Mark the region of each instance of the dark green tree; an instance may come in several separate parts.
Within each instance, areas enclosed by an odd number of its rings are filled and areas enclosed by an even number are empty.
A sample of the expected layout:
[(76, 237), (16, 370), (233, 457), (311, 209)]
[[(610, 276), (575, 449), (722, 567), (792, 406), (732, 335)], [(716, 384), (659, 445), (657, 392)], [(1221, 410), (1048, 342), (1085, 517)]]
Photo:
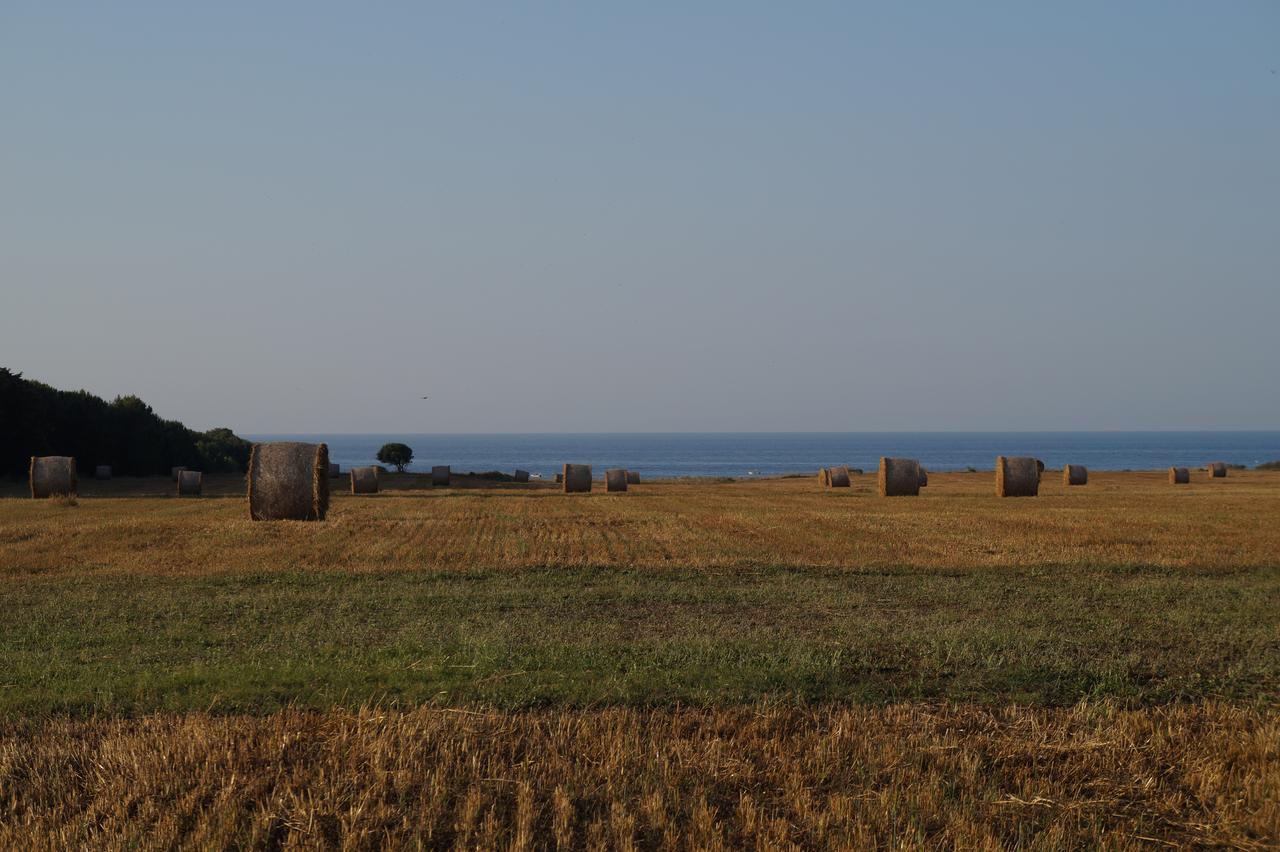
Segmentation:
[(378, 450), (377, 457), (378, 461), (395, 467), (397, 471), (403, 473), (405, 469), (411, 462), (413, 458), (413, 450), (404, 443), (386, 443)]

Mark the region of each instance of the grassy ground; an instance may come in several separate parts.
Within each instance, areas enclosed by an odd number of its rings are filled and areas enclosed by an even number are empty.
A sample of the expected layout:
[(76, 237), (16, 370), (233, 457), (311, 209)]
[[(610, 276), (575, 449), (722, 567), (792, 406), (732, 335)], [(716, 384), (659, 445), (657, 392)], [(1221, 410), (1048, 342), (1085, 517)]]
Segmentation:
[[(19, 499), (19, 485), (0, 486), (0, 566), (0, 845), (30, 829), (48, 846), (80, 845), (127, 833), (112, 789), (134, 789), (138, 829), (194, 845), (344, 842), (381, 836), (474, 847), (531, 835), (549, 845), (571, 833), (574, 846), (628, 834), (642, 846), (662, 846), (665, 832), (738, 846), (751, 829), (800, 846), (894, 842), (960, 845), (1126, 846), (1148, 835), (1175, 842), (1275, 842), (1280, 787), (1280, 472), (1237, 472), (1173, 488), (1158, 473), (1092, 474), (1088, 487), (1068, 489), (1048, 475), (1039, 499), (997, 500), (990, 474), (934, 474), (920, 499), (878, 499), (869, 475), (849, 489), (821, 491), (813, 480), (644, 484), (623, 495), (563, 495), (544, 485), (428, 490), (414, 477), (388, 477), (394, 490), (368, 499), (337, 494), (327, 523), (250, 523), (238, 477), (212, 478), (206, 499), (176, 500), (166, 479), (86, 482), (77, 504)], [(446, 769), (392, 765), (422, 759), (409, 735), (428, 737)], [(435, 788), (438, 802), (411, 819), (395, 809)], [(461, 756), (477, 753), (491, 782)], [(669, 767), (670, 748), (693, 750)]]

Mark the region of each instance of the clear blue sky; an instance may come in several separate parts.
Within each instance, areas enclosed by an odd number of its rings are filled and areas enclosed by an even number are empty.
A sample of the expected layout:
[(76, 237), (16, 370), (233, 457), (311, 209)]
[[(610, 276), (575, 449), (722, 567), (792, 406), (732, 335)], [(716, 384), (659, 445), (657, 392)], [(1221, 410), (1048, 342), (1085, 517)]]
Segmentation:
[(250, 432), (1280, 428), (1280, 2), (789, 4), (732, 2), (603, 4), (51, 3), (6, 1), (0, 13), (0, 364), (62, 387), (141, 395), (166, 416)]

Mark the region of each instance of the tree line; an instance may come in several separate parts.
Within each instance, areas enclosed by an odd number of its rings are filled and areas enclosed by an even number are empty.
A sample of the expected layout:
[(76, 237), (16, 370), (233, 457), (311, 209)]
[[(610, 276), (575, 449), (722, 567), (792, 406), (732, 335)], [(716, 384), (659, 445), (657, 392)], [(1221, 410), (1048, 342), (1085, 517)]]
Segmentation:
[(176, 465), (207, 472), (246, 471), (251, 444), (224, 427), (198, 433), (177, 421), (163, 419), (136, 395), (121, 396), (109, 402), (84, 390), (62, 391), (0, 366), (0, 476), (26, 476), (31, 456), (52, 455), (74, 456), (81, 474), (91, 475), (96, 465), (111, 465), (116, 475), (143, 475), (166, 474)]

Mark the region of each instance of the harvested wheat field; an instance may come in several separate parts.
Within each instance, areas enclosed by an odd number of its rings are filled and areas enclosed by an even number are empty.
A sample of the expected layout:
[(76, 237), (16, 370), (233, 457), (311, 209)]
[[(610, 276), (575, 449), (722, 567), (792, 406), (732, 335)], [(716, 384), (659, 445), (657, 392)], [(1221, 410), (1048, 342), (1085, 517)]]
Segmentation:
[(987, 473), (934, 473), (916, 500), (881, 500), (875, 475), (852, 475), (850, 489), (820, 489), (811, 476), (743, 482), (651, 481), (624, 501), (603, 492), (566, 496), (552, 482), (431, 489), (430, 476), (386, 475), (378, 501), (335, 492), (323, 522), (252, 522), (241, 476), (207, 476), (202, 501), (175, 500), (169, 477), (81, 482), (78, 501), (30, 501), (23, 482), (0, 485), (0, 848), (140, 846), (564, 848), (765, 847), (1143, 847), (1152, 843), (1265, 848), (1280, 841), (1280, 524), (1280, 472), (1242, 471), (1169, 489), (1166, 474), (1092, 472), (1083, 488), (1046, 475), (1035, 500), (1000, 500)]

